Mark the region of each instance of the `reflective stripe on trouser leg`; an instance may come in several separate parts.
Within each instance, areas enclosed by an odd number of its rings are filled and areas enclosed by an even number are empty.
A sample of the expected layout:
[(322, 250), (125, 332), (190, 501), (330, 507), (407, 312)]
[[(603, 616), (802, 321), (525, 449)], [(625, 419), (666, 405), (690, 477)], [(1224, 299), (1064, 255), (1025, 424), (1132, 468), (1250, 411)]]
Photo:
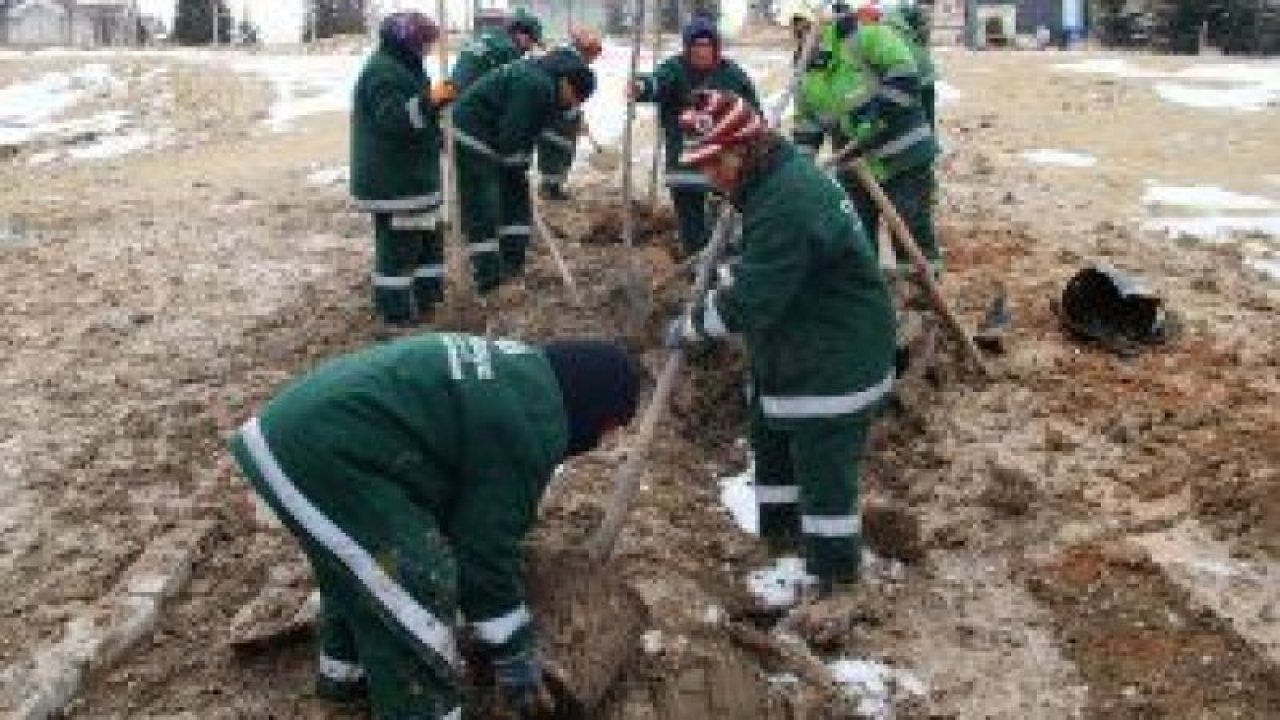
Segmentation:
[(462, 227), (466, 238), (476, 287), (479, 292), (486, 293), (496, 289), (501, 279), (501, 260), (498, 252), (497, 229), (502, 210), (500, 194), (498, 166), (494, 161), (463, 146), (459, 146), (456, 163)]
[[(562, 120), (552, 129), (545, 131), (537, 143), (537, 170), (543, 183), (558, 185), (563, 183), (574, 161), (579, 124), (575, 121)], [(549, 133), (554, 133), (558, 139), (551, 139)]]
[(317, 579), (327, 586), (321, 588), (321, 603), (319, 621), (319, 654), (317, 662), (317, 693), (323, 698), (340, 701), (355, 700), (365, 692), (365, 672), (360, 663), (355, 637), (348, 621), (333, 594), (341, 592), (341, 588), (329, 587), (328, 576), (322, 574)]
[[(337, 482), (344, 469), (319, 455), (286, 474), (269, 446), (256, 418), (245, 425), (233, 441), (232, 450), (244, 474), (303, 546), (328, 607), (336, 608), (354, 637), (358, 656), (366, 678), (374, 717), (443, 717), (460, 704), (456, 653), (449, 621), (457, 616), (457, 567), (450, 548), (430, 512), (416, 505), (394, 481), (367, 478), (360, 483)], [(329, 662), (330, 675), (354, 668)]]
[(500, 191), (501, 211), (497, 234), (501, 250), (502, 272), (504, 279), (514, 277), (523, 271), (530, 236), (531, 212), (527, 172), (519, 169), (506, 169), (500, 173)]
[(419, 312), (426, 312), (443, 300), (445, 273), (446, 272), (442, 236), (438, 230), (424, 232), (419, 250), (418, 264), (414, 271), (414, 299)]
[(709, 219), (706, 204), (709, 193), (705, 190), (699, 190), (672, 188), (671, 194), (678, 221), (678, 232), (683, 250), (688, 254), (699, 252), (706, 246), (710, 234)]
[(794, 541), (799, 535), (799, 490), (793, 473), (788, 433), (768, 428), (757, 399), (752, 402), (750, 424), (750, 437), (755, 463), (756, 502), (759, 515), (759, 530), (762, 538), (777, 543)]
[(860, 572), (862, 548), (858, 497), (859, 467), (865, 447), (872, 412), (863, 412), (849, 417), (830, 420), (810, 420), (798, 422), (790, 434), (791, 456), (797, 478), (801, 484), (801, 531), (804, 537), (807, 571), (823, 580), (839, 583), (857, 581)]
[(380, 319), (388, 323), (404, 324), (416, 321), (417, 315), (413, 294), (413, 276), (422, 248), (424, 233), (414, 230), (397, 230), (393, 228), (393, 220), (391, 214), (376, 214), (375, 218), (375, 254), (372, 281), (374, 304)]

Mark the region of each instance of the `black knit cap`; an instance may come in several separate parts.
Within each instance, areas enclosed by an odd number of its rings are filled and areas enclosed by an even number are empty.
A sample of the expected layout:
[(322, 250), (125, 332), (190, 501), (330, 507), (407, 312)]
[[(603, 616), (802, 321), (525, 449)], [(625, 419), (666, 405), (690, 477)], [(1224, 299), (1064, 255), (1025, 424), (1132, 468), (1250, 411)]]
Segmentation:
[(567, 455), (571, 456), (594, 449), (608, 430), (628, 424), (635, 415), (640, 381), (636, 365), (620, 345), (603, 341), (576, 340), (549, 343), (542, 348), (551, 365), (560, 387), (568, 421), (570, 438)]
[(566, 48), (558, 48), (547, 53), (536, 61), (540, 66), (557, 79), (562, 78), (566, 79), (573, 88), (580, 101), (584, 101), (592, 96), (596, 88), (596, 78), (595, 74), (578, 53)]

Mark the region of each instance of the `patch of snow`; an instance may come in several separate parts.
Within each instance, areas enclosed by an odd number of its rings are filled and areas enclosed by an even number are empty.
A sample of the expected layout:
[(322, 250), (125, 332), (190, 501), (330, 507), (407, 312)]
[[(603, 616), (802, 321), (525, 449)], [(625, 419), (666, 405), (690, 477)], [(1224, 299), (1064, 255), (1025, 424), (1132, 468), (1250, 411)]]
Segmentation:
[(1055, 65), (1056, 70), (1081, 73), (1102, 74), (1133, 79), (1163, 80), (1154, 86), (1155, 92), (1166, 101), (1193, 108), (1245, 112), (1257, 112), (1280, 104), (1280, 62), (1266, 61), (1248, 64), (1238, 63), (1211, 63), (1194, 65), (1175, 72), (1156, 71), (1139, 67), (1123, 59), (1093, 59), (1079, 62)]
[(1050, 149), (1037, 149), (1021, 152), (1021, 157), (1027, 161), (1036, 164), (1076, 168), (1087, 168), (1096, 165), (1097, 161), (1093, 156), (1081, 153)]
[(1169, 102), (1197, 109), (1222, 109), (1243, 112), (1259, 112), (1280, 103), (1280, 86), (1252, 85), (1225, 87), (1190, 85), (1182, 83), (1157, 83), (1154, 90), (1160, 97)]
[(146, 149), (156, 141), (150, 133), (141, 132), (127, 133), (129, 134), (107, 136), (88, 144), (69, 148), (67, 152), (74, 160), (99, 160), (116, 158)]
[(52, 120), (84, 100), (97, 96), (108, 95), (122, 85), (112, 74), (110, 67), (104, 64), (88, 64), (70, 72), (55, 72), (47, 73), (27, 82), (17, 83), (0, 89), (0, 145), (21, 145), (40, 135), (56, 131), (57, 127), (52, 125)]
[(908, 697), (923, 697), (927, 691), (925, 684), (911, 672), (893, 667), (873, 660), (843, 659), (828, 664), (832, 674), (850, 695), (858, 700), (858, 716), (887, 720), (893, 717), (893, 706), (895, 699), (904, 699)]
[(311, 115), (349, 110), (354, 86), (364, 62), (363, 57), (351, 55), (252, 55), (241, 57), (232, 63), (232, 69), (238, 72), (260, 76), (267, 80), (273, 87), (275, 98), (269, 113), (268, 124), (275, 132), (289, 131), (297, 120)]
[(720, 480), (721, 491), (720, 500), (741, 530), (752, 535), (757, 535), (759, 531), (758, 511), (756, 502), (754, 474), (754, 462), (742, 473)]
[(306, 179), (307, 184), (314, 186), (330, 186), (342, 184), (348, 182), (350, 175), (350, 170), (349, 166), (344, 165), (340, 166), (322, 167), (311, 172)]
[(773, 566), (751, 572), (747, 579), (749, 591), (766, 607), (775, 609), (793, 607), (798, 604), (805, 589), (816, 585), (818, 579), (806, 572), (803, 559), (792, 556), (779, 558)]
[(1142, 203), (1146, 206), (1173, 206), (1222, 211), (1245, 211), (1268, 210), (1280, 207), (1280, 203), (1265, 197), (1251, 196), (1228, 191), (1216, 186), (1170, 186), (1150, 185), (1143, 194)]
[(1271, 280), (1280, 282), (1280, 256), (1273, 257), (1257, 257), (1246, 259), (1245, 263), (1250, 267), (1264, 274)]
[(1054, 70), (1087, 74), (1100, 74), (1131, 78), (1139, 78), (1146, 79), (1167, 77), (1166, 73), (1145, 69), (1134, 65), (1127, 60), (1116, 58), (1096, 58), (1075, 62), (1058, 64), (1054, 65)]
[(945, 81), (940, 80), (935, 83), (936, 94), (937, 100), (940, 105), (948, 105), (956, 103), (964, 97), (964, 94), (955, 86)]
[(1224, 241), (1239, 235), (1255, 235), (1280, 237), (1280, 214), (1270, 216), (1217, 216), (1182, 218), (1157, 218), (1146, 221), (1143, 225), (1144, 230), (1164, 233), (1172, 237), (1187, 237), (1209, 241)]

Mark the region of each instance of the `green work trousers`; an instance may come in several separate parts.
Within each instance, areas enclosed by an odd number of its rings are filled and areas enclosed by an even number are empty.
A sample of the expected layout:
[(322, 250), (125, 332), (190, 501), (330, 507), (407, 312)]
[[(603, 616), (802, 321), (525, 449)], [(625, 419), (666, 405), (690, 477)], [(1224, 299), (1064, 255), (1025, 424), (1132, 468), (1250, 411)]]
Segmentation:
[(375, 256), (372, 280), (374, 304), (381, 321), (391, 324), (409, 324), (417, 321), (443, 299), (444, 265), (443, 248), (439, 227), (439, 208), (429, 210), (390, 214), (374, 214), (375, 236)]
[(317, 691), (327, 698), (352, 699), (367, 689), (374, 718), (389, 720), (459, 718), (462, 699), (451, 626), (457, 614), (457, 569), (454, 556), (432, 513), (419, 505), (397, 482), (346, 478), (339, 468), (317, 477), (291, 476), (276, 461), (255, 419), (248, 422), (232, 441), (232, 451), (245, 477), (296, 538), (310, 561), (322, 599)]
[(504, 281), (520, 274), (524, 268), (527, 249), (531, 238), (531, 209), (526, 169), (504, 167), (495, 160), (459, 143), (456, 147), (458, 187), (463, 231), (467, 239), (477, 290), (482, 293), (492, 292)]
[(849, 416), (788, 422), (784, 429), (764, 417), (757, 402), (753, 402), (751, 425), (751, 443), (755, 457), (755, 486), (761, 536), (773, 547), (784, 547), (799, 540), (803, 548), (807, 571), (828, 585), (855, 583), (860, 575), (862, 545), (860, 529), (859, 492), (859, 471), (874, 411), (869, 410)]

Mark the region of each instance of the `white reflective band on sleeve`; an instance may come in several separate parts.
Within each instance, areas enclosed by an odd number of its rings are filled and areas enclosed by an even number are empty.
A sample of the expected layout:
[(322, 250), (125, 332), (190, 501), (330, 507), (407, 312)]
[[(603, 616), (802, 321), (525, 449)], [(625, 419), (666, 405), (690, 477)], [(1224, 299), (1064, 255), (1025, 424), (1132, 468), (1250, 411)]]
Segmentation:
[(439, 220), (439, 214), (434, 212), (409, 215), (392, 215), (390, 224), (392, 230), (412, 231), (413, 230), (431, 230), (436, 228)]
[(466, 146), (490, 158), (497, 159), (497, 153), (485, 143), (474, 137), (460, 130), (455, 127), (454, 134), (456, 142)]
[(463, 716), (461, 706), (459, 706), (441, 718), (441, 720), (462, 720)]
[(829, 417), (851, 414), (867, 409), (883, 398), (892, 389), (895, 378), (892, 372), (877, 385), (867, 389), (842, 395), (822, 396), (780, 396), (762, 395), (761, 402), (763, 412), (767, 417), (784, 418), (806, 418)]
[(885, 86), (880, 89), (880, 95), (890, 101), (898, 105), (905, 107), (912, 107), (915, 103), (915, 98), (910, 94), (892, 87)]
[(530, 161), (530, 155), (527, 153), (518, 153), (502, 157), (501, 160), (502, 164), (511, 167), (520, 167), (527, 166)]
[(704, 175), (695, 171), (690, 171), (676, 170), (667, 172), (666, 177), (666, 184), (670, 187), (695, 187), (704, 188), (710, 186), (709, 182)]
[(441, 196), (439, 192), (424, 195), (390, 199), (357, 199), (356, 204), (362, 211), (378, 213), (385, 212), (404, 212), (417, 210), (432, 209), (439, 207), (441, 202)]
[(827, 538), (841, 538), (857, 536), (860, 532), (860, 516), (855, 515), (819, 516), (805, 515), (801, 516), (801, 530), (803, 534), (808, 535)]
[(729, 332), (720, 315), (716, 303), (717, 292), (713, 290), (707, 294), (702, 319), (703, 331), (706, 336), (712, 338), (720, 338), (726, 336)]
[(365, 675), (364, 669), (358, 664), (337, 659), (321, 653), (318, 662), (318, 671), (321, 676), (329, 680), (342, 683), (351, 683), (361, 680)]
[(868, 154), (875, 159), (881, 159), (899, 154), (914, 145), (929, 139), (934, 135), (927, 125), (920, 125), (911, 131), (873, 150)]
[(433, 279), (445, 277), (445, 267), (442, 265), (431, 265), (429, 266), (421, 266), (415, 270), (414, 277), (421, 279)]
[(495, 239), (476, 243), (470, 244), (468, 248), (471, 255), (490, 253), (495, 253), (499, 251), (500, 247), (498, 241)]
[(525, 225), (509, 225), (499, 227), (498, 232), (499, 236), (527, 236), (532, 234), (531, 226)]
[(412, 126), (416, 129), (424, 129), (426, 125), (422, 107), (422, 96), (416, 96), (407, 102), (406, 107)]
[(576, 143), (560, 134), (552, 131), (544, 131), (540, 136), (540, 140), (546, 141), (555, 145), (566, 151), (573, 151), (576, 147)]
[(394, 276), (382, 275), (376, 273), (372, 275), (374, 287), (389, 289), (408, 289), (412, 284), (412, 276)]
[(800, 489), (798, 485), (782, 486), (773, 486), (756, 484), (755, 489), (757, 504), (773, 505), (798, 503), (800, 498)]
[(492, 645), (501, 645), (509, 641), (514, 634), (530, 622), (531, 616), (527, 606), (522, 605), (499, 617), (473, 623), (474, 627), (479, 638), (486, 643)]
[(258, 418), (254, 417), (241, 428), (240, 435), (267, 486), (283, 507), (308, 535), (343, 564), (365, 588), (414, 639), (437, 654), (450, 665), (456, 666), (459, 661), (450, 627), (438, 619), (427, 609), (421, 605), (391, 577), (387, 574), (370, 554), (314, 506), (294, 485), (277, 462), (263, 436)]
[(811, 158), (816, 158), (818, 154), (818, 149), (811, 146), (801, 145), (797, 145), (796, 147), (803, 156)]

